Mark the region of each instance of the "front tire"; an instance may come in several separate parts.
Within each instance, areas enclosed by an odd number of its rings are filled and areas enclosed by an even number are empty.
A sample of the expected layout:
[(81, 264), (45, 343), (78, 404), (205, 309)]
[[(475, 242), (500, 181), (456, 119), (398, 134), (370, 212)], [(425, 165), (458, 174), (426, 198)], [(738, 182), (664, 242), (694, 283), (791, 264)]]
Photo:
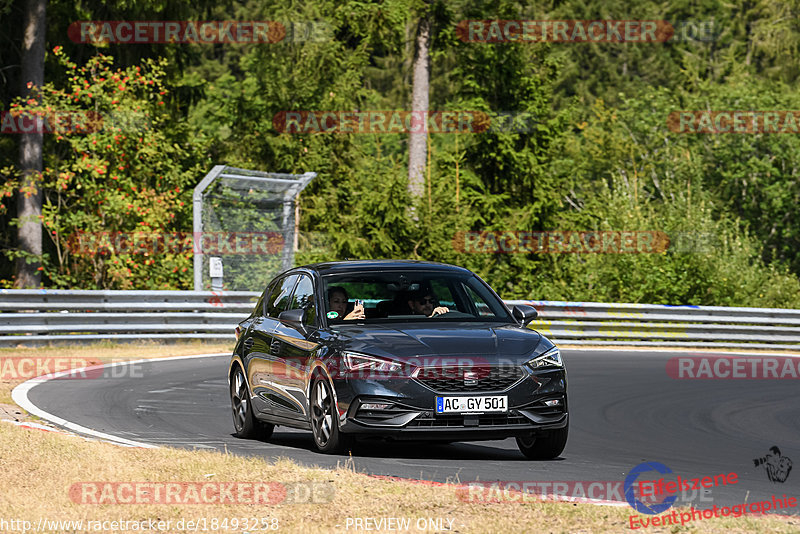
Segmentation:
[(274, 425), (260, 422), (256, 420), (253, 414), (251, 402), (247, 385), (244, 374), (241, 368), (237, 367), (232, 377), (230, 389), (232, 412), (235, 431), (235, 436), (246, 439), (260, 438), (267, 439), (271, 436), (274, 430)]
[(516, 441), (520, 450), (528, 459), (535, 460), (548, 460), (556, 458), (563, 452), (568, 438), (568, 425), (563, 428), (551, 431), (542, 435), (525, 438), (517, 437)]
[(349, 448), (352, 443), (351, 437), (341, 433), (338, 426), (338, 418), (331, 388), (327, 380), (318, 377), (313, 384), (311, 392), (311, 424), (315, 447), (322, 453), (333, 454), (343, 452)]

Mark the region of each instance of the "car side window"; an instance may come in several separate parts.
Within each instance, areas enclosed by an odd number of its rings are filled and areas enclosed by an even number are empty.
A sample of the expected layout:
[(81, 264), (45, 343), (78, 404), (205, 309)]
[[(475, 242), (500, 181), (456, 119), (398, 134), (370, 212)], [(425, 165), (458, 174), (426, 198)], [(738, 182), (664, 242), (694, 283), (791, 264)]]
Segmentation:
[(471, 287), (465, 286), (465, 289), (469, 298), (471, 299), (480, 317), (481, 316), (492, 316), (494, 315), (490, 307), (486, 302), (484, 298), (477, 294)]
[(316, 310), (313, 281), (309, 276), (303, 275), (298, 282), (292, 299), (292, 303), (289, 309), (306, 309), (306, 314), (304, 324), (311, 326), (316, 326)]
[(267, 310), (267, 306), (270, 301), (270, 297), (272, 294), (272, 292), (276, 285), (276, 281), (272, 281), (268, 286), (261, 298), (259, 302), (261, 315), (265, 317), (269, 315)]
[(252, 314), (251, 312), (251, 317), (261, 316), (265, 315), (265, 308), (264, 303), (270, 293), (270, 287), (268, 286), (259, 298), (255, 305)]
[(280, 313), (288, 309), (291, 294), (299, 275), (291, 275), (277, 282), (273, 288), (266, 306), (267, 316), (277, 318)]

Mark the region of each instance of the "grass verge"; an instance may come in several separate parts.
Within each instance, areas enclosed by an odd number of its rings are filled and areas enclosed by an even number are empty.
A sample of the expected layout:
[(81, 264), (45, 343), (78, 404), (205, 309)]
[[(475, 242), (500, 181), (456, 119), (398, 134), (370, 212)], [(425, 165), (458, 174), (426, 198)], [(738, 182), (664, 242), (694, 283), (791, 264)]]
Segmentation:
[[(345, 532), (372, 530), (416, 532), (547, 532), (564, 533), (627, 532), (631, 508), (537, 501), (491, 504), (462, 501), (455, 487), (379, 479), (355, 472), (346, 458), (336, 470), (303, 467), (287, 458), (274, 463), (257, 458), (245, 458), (223, 453), (162, 448), (155, 450), (127, 448), (67, 435), (32, 430), (5, 423), (0, 425), (0, 448), (2, 452), (4, 479), (0, 493), (0, 532), (22, 532), (27, 526), (39, 532)], [(180, 492), (181, 503), (149, 504), (153, 494), (123, 491), (121, 484), (142, 482), (193, 485), (236, 483), (267, 484), (289, 491), (272, 504), (248, 503), (254, 493), (239, 493), (245, 502), (219, 504), (212, 499), (192, 498), (189, 492)], [(230, 346), (189, 344), (162, 346), (99, 345), (90, 347), (0, 350), (0, 357), (65, 356), (110, 360), (168, 356), (229, 351)], [(654, 527), (642, 530), (655, 533), (701, 532), (726, 534), (744, 532), (798, 532), (800, 520), (792, 518), (746, 516), (703, 520), (682, 526)], [(116, 488), (108, 494), (96, 488)], [(118, 502), (130, 498), (135, 502), (125, 504)], [(402, 522), (387, 523), (394, 517)]]
[[(354, 531), (355, 520), (407, 518), (410, 532), (430, 531), (467, 532), (631, 532), (627, 525), (631, 509), (568, 503), (539, 502), (490, 504), (462, 502), (453, 487), (376, 479), (353, 471), (345, 466), (332, 470), (302, 467), (287, 459), (272, 463), (256, 458), (244, 458), (216, 452), (169, 449), (144, 450), (120, 447), (101, 442), (88, 442), (76, 437), (21, 428), (6, 423), (0, 426), (0, 446), (4, 459), (4, 487), (0, 495), (0, 518), (38, 523), (40, 519), (51, 521), (83, 521), (83, 525), (74, 524), (46, 530), (53, 532), (189, 532), (178, 527), (192, 521), (210, 526), (215, 519), (217, 527), (210, 532), (271, 532), (273, 524), (278, 532), (309, 532)], [(278, 483), (290, 488), (291, 504), (194, 504), (137, 504), (95, 504), (74, 486), (83, 482), (145, 482), (213, 482)], [(799, 520), (775, 517), (733, 517), (698, 521), (685, 527), (647, 528), (648, 532), (700, 532), (717, 533), (756, 532), (798, 532)], [(147, 522), (162, 521), (162, 528), (126, 529), (109, 521)], [(266, 519), (256, 528), (231, 528), (234, 519)], [(100, 491), (87, 493), (108, 502)], [(119, 490), (118, 497), (130, 495)], [(89, 520), (98, 522), (89, 529)], [(228, 528), (221, 527), (227, 517)]]

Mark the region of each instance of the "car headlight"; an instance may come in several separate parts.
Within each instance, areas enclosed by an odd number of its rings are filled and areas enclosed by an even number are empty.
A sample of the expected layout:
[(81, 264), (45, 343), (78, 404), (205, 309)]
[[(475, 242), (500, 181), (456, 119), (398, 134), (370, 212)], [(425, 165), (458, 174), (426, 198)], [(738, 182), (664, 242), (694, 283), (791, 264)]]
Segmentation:
[(381, 372), (396, 372), (402, 369), (402, 363), (354, 352), (344, 351), (342, 354), (346, 368), (351, 371), (365, 370), (369, 370)]
[(553, 367), (563, 367), (563, 362), (558, 347), (554, 347), (544, 353), (526, 362), (525, 365), (534, 370), (542, 368)]

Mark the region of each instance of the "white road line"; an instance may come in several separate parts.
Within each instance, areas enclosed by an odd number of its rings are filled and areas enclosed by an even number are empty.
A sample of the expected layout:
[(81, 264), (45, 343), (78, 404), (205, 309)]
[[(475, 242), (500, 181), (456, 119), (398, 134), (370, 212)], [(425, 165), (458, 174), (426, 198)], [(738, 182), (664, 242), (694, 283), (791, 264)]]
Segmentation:
[(91, 436), (120, 445), (148, 448), (160, 448), (156, 445), (131, 440), (85, 427), (59, 417), (43, 410), (31, 402), (27, 395), (36, 386), (51, 380), (74, 374), (97, 370), (109, 367), (186, 359), (226, 356), (230, 356), (230, 353), (216, 353), (212, 354), (206, 354), (135, 360), (120, 362), (115, 362), (76, 369), (71, 369), (31, 379), (15, 387), (12, 393), (12, 398), (15, 403), (31, 414), (77, 433)]

